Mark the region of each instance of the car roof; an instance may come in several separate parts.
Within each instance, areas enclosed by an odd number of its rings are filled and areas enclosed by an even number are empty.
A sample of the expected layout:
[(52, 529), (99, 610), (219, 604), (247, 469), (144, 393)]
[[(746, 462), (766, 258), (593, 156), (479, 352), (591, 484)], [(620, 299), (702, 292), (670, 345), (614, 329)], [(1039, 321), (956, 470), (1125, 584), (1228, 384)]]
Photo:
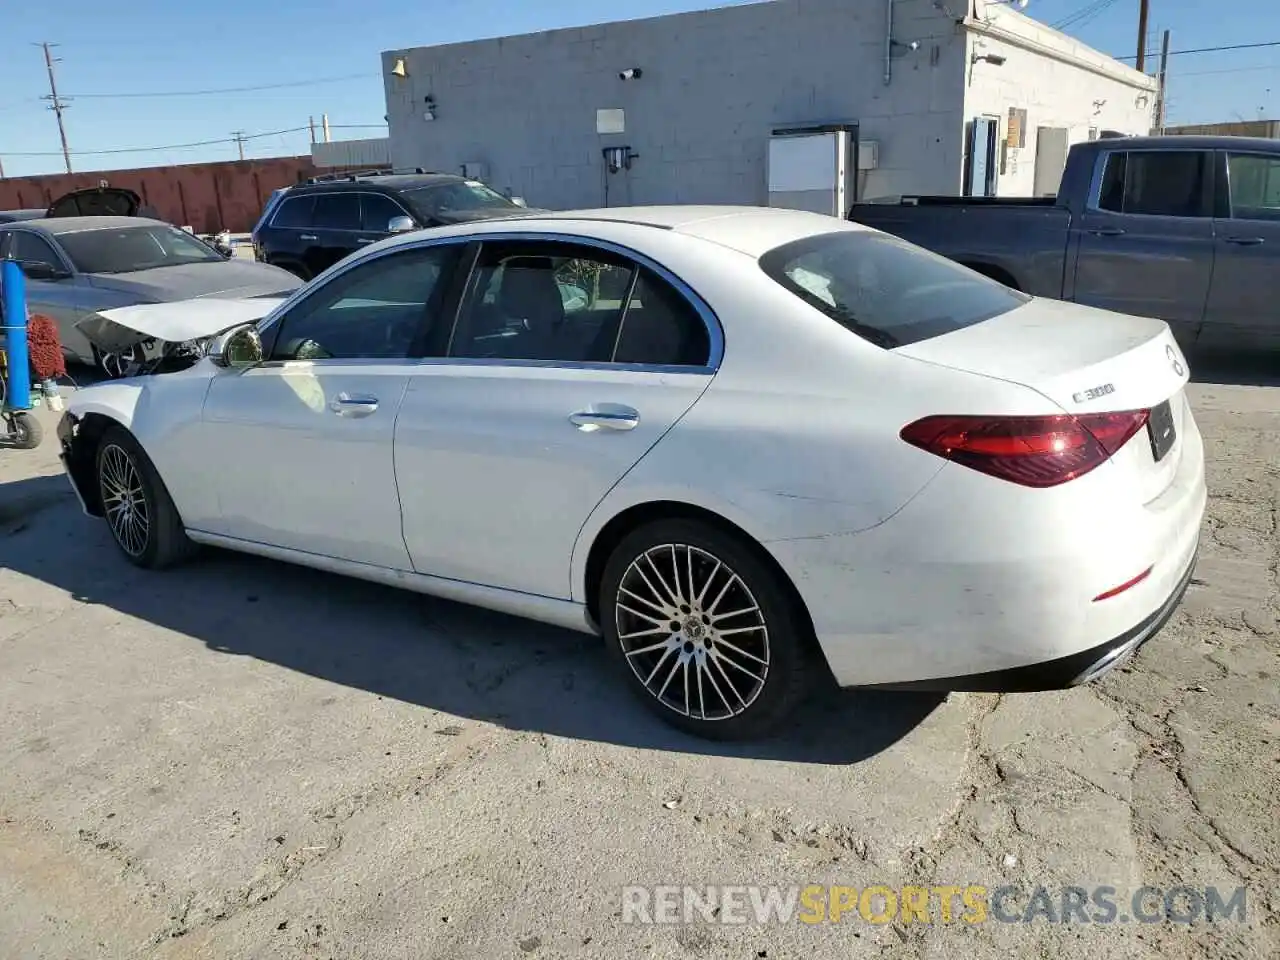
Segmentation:
[(95, 230), (145, 226), (172, 226), (161, 221), (142, 217), (114, 216), (84, 216), (80, 217), (65, 217), (45, 218), (22, 221), (21, 226), (38, 229), (53, 235), (61, 235)]
[[(481, 233), (507, 232), (518, 233), (539, 232), (592, 233), (592, 227), (634, 227), (666, 230), (712, 242), (754, 257), (789, 242), (822, 233), (843, 232), (876, 232), (869, 228), (829, 215), (769, 207), (699, 205), (621, 207), (544, 212), (495, 218), (429, 230), (434, 236), (462, 236)], [(414, 231), (383, 242), (389, 246), (411, 244), (423, 234)]]
[(1159, 135), (1106, 138), (1090, 142), (1101, 149), (1143, 149), (1156, 148), (1166, 150), (1234, 150), (1257, 151), (1280, 156), (1280, 141), (1266, 138), (1217, 135)]
[(0, 223), (21, 222), (42, 218), (46, 212), (45, 208), (31, 208), (27, 209), (7, 210), (0, 211)]
[(453, 174), (414, 174), (354, 175), (350, 178), (327, 180), (314, 183), (304, 182), (289, 188), (289, 192), (304, 193), (348, 190), (373, 187), (394, 190), (401, 190), (433, 186), (449, 182), (464, 182), (466, 178)]

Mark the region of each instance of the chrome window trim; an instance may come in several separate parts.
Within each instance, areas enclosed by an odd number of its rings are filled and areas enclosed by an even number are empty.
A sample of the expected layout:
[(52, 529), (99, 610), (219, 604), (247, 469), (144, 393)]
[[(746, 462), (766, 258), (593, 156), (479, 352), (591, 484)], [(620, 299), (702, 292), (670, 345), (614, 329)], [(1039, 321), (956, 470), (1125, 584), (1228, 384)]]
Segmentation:
[[(617, 242), (576, 234), (539, 231), (484, 231), (446, 237), (415, 237), (413, 241), (366, 253), (330, 268), (334, 272), (318, 284), (314, 281), (303, 285), (256, 324), (263, 334), (290, 310), (308, 297), (316, 294), (351, 270), (387, 256), (451, 244), (465, 246), (469, 243), (534, 241), (566, 243), (592, 247), (624, 257), (651, 270), (671, 286), (692, 306), (704, 323), (709, 337), (709, 361), (703, 366), (598, 363), (585, 361), (542, 361), (495, 358), (456, 358), (446, 357), (411, 358), (402, 360), (374, 359), (372, 363), (451, 363), (472, 366), (535, 366), (574, 369), (634, 370), (639, 372), (712, 374), (718, 371), (724, 355), (724, 333), (718, 317), (702, 297), (673, 272), (647, 255)], [(281, 366), (287, 363), (361, 363), (361, 359), (335, 359), (329, 360), (303, 361), (266, 361), (258, 366)], [(456, 329), (457, 316), (452, 323)]]
[(1206, 155), (1209, 159), (1208, 171), (1206, 175), (1211, 183), (1215, 175), (1215, 151), (1193, 148), (1172, 148), (1168, 146), (1144, 146), (1144, 147), (1116, 149), (1100, 151), (1094, 167), (1093, 178), (1085, 208), (1086, 213), (1123, 217), (1152, 218), (1193, 222), (1214, 220), (1213, 210), (1206, 216), (1193, 216), (1187, 217), (1164, 214), (1147, 214), (1101, 209), (1100, 204), (1100, 194), (1106, 162), (1113, 156), (1120, 154), (1151, 153), (1194, 153)]

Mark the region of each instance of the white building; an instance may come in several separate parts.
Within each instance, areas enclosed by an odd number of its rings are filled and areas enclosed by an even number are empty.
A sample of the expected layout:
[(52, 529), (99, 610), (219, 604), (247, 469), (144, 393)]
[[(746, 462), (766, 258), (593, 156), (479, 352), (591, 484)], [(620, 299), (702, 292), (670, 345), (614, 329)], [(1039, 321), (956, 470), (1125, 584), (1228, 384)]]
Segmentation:
[[(1055, 192), (1068, 145), (1106, 131), (1149, 133), (1156, 99), (1156, 81), (1003, 5), (982, 0), (770, 0), (714, 10), (383, 53), (391, 159), (395, 167), (467, 172), (538, 206), (557, 208), (676, 202), (765, 204), (770, 201), (770, 142), (777, 131), (825, 125), (849, 129), (859, 142), (857, 178), (847, 177), (847, 199), (917, 193), (1026, 195)], [(776, 151), (773, 177), (778, 181), (782, 154)]]

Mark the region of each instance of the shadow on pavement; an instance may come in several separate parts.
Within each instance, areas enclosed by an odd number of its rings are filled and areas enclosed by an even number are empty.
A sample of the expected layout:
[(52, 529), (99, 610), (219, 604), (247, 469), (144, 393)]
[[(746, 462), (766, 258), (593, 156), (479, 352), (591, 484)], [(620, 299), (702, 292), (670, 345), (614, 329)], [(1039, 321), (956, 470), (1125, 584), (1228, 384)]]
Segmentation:
[(81, 603), (102, 605), (166, 629), (197, 638), (219, 653), (257, 658), (308, 675), (463, 717), (571, 738), (687, 753), (830, 764), (853, 764), (890, 747), (922, 722), (945, 698), (938, 694), (832, 691), (803, 706), (779, 739), (724, 745), (689, 737), (666, 726), (636, 701), (608, 659), (599, 639), (454, 603), (267, 560), (212, 550), (183, 568), (158, 573), (132, 568), (116, 550), (105, 524), (83, 516), (63, 476), (22, 480), (0, 485), (0, 565), (66, 591)]
[(1280, 354), (1261, 354), (1245, 357), (1238, 355), (1200, 351), (1190, 354), (1191, 378), (1194, 383), (1251, 386), (1280, 386)]

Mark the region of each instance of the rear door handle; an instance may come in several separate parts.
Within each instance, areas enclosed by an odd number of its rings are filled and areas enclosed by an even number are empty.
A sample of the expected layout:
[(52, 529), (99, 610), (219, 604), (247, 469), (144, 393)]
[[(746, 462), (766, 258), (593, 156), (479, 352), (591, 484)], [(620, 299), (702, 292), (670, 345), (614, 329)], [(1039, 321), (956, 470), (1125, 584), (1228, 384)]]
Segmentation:
[(1228, 237), (1224, 239), (1228, 243), (1245, 246), (1260, 245), (1265, 242), (1265, 238), (1259, 237)]
[(1110, 227), (1094, 229), (1089, 231), (1092, 235), (1102, 237), (1111, 237), (1124, 235), (1126, 231), (1121, 228)]
[(598, 404), (590, 409), (573, 413), (568, 418), (573, 425), (585, 432), (593, 432), (604, 429), (619, 431), (633, 430), (638, 424), (640, 419), (639, 412), (632, 408), (616, 404)]
[(352, 418), (368, 417), (378, 409), (378, 398), (365, 394), (351, 394), (343, 392), (335, 396), (329, 403), (329, 409), (340, 416)]
[(357, 238), (356, 243), (362, 245), (371, 243), (376, 242), (373, 238)]
[(299, 240), (310, 241), (314, 241), (318, 238), (314, 235), (303, 234), (299, 236)]

